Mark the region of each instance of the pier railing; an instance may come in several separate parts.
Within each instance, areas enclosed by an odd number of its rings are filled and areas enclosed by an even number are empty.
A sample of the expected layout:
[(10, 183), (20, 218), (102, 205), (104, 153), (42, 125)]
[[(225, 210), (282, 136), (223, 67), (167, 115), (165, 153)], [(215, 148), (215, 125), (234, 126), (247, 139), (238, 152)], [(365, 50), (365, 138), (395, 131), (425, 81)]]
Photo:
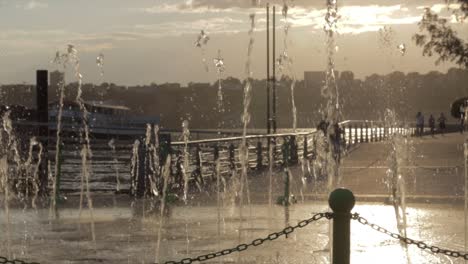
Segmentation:
[[(237, 132), (218, 133), (213, 130), (192, 130), (190, 141), (173, 140), (183, 134), (179, 131), (153, 130), (149, 139), (145, 138), (146, 133), (124, 137), (126, 131), (122, 130), (118, 134), (92, 138), (91, 143), (93, 158), (89, 161), (91, 174), (90, 189), (97, 191), (113, 191), (117, 189), (124, 191), (136, 188), (139, 180), (148, 184), (148, 178), (160, 182), (162, 166), (167, 156), (171, 156), (171, 167), (170, 172), (171, 182), (181, 183), (185, 175), (200, 186), (215, 180), (218, 174), (224, 177), (229, 177), (234, 173), (238, 173), (241, 167), (239, 152), (243, 139)], [(330, 139), (322, 132), (315, 129), (303, 129), (299, 132), (289, 132), (274, 134), (248, 134), (245, 139), (248, 150), (248, 168), (253, 171), (259, 171), (269, 168), (271, 163), (273, 169), (309, 162), (317, 161), (319, 149)], [(340, 154), (344, 155), (359, 144), (384, 141), (396, 134), (409, 136), (414, 135), (415, 126), (401, 124), (387, 125), (383, 121), (349, 120), (340, 123), (342, 133), (340, 139)], [(63, 191), (78, 191), (80, 184), (81, 170), (76, 168), (82, 165), (80, 154), (80, 137), (69, 133), (77, 128), (66, 127), (62, 134), (60, 154), (61, 160), (60, 169), (62, 176), (59, 188)], [(45, 124), (21, 121), (13, 123), (24, 153), (27, 154), (29, 139), (36, 136), (44, 145), (43, 159), (50, 162), (48, 175), (55, 175), (56, 139), (50, 124), (46, 124), (48, 132), (40, 135), (38, 127)], [(192, 140), (192, 138), (215, 137), (213, 138)], [(48, 177), (38, 177), (46, 182)], [(98, 129), (111, 129), (103, 127)]]
[[(160, 159), (158, 165), (164, 164), (165, 158), (170, 155), (171, 161), (171, 177), (177, 186), (182, 186), (185, 176), (200, 186), (204, 186), (220, 177), (226, 178), (240, 172), (241, 167), (240, 150), (243, 140), (242, 136), (170, 142), (163, 138), (141, 139), (138, 145), (140, 149), (137, 160), (140, 162), (131, 169), (135, 180), (133, 186), (144, 184), (148, 187), (134, 189), (144, 190), (149, 193), (149, 180), (143, 178), (158, 178), (156, 171), (161, 171), (161, 168), (155, 168), (155, 162), (153, 158), (156, 152)], [(337, 139), (329, 138), (323, 131), (314, 129), (308, 131), (258, 135), (247, 135), (244, 140), (248, 149), (247, 166), (251, 171), (261, 171), (271, 166), (275, 169), (307, 162), (312, 162), (317, 159), (319, 149), (324, 148), (323, 144), (328, 145), (328, 141)], [(409, 125), (397, 124), (391, 126), (379, 121), (348, 120), (340, 123), (341, 134), (339, 138), (339, 145), (337, 158), (346, 155), (348, 151), (360, 144), (384, 141), (395, 135), (411, 136), (415, 134), (415, 128)], [(137, 193), (138, 197), (145, 194)], [(158, 142), (157, 146), (153, 145)]]

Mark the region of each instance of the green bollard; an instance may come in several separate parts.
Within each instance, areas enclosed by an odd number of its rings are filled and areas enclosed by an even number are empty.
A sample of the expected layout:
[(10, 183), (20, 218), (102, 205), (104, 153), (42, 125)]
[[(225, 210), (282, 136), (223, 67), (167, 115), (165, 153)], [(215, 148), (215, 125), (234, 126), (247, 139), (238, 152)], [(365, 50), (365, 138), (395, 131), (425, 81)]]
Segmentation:
[(329, 197), (329, 205), (333, 212), (333, 233), (332, 237), (333, 241), (332, 250), (332, 264), (350, 264), (350, 229), (351, 211), (355, 204), (355, 197), (351, 191), (343, 188), (333, 190)]

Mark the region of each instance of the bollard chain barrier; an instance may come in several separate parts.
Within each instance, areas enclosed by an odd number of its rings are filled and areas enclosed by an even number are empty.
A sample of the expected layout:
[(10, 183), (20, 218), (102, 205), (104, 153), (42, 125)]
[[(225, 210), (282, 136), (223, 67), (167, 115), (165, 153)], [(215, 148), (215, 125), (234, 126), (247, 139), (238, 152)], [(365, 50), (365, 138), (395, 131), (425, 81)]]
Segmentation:
[(21, 260), (16, 259), (12, 260), (10, 260), (5, 257), (0, 256), (0, 264), (40, 264), (36, 262), (28, 262)]
[(259, 238), (254, 240), (248, 244), (239, 244), (238, 246), (228, 249), (223, 250), (213, 253), (198, 256), (194, 258), (186, 258), (179, 261), (167, 261), (163, 264), (190, 264), (194, 262), (201, 262), (209, 260), (215, 258), (228, 255), (237, 252), (241, 252), (247, 250), (250, 246), (256, 247), (261, 245), (267, 241), (272, 241), (277, 239), (284, 235), (285, 236), (295, 231), (296, 229), (305, 227), (311, 223), (319, 220), (323, 218), (329, 219), (333, 219), (333, 213), (326, 212), (324, 213), (320, 213), (314, 214), (311, 218), (301, 221), (297, 224), (293, 226), (289, 226), (278, 232), (275, 232), (270, 234), (264, 238)]
[(428, 250), (436, 254), (442, 254), (450, 257), (457, 258), (462, 258), (468, 261), (468, 253), (457, 251), (441, 248), (436, 246), (432, 246), (422, 241), (412, 239), (390, 231), (383, 227), (376, 224), (370, 223), (366, 218), (362, 217), (357, 213), (354, 213), (350, 215), (352, 219), (357, 221), (363, 225), (368, 226), (377, 231), (384, 234), (391, 236), (391, 237), (399, 240), (404, 243), (408, 245), (415, 245), (422, 250)]

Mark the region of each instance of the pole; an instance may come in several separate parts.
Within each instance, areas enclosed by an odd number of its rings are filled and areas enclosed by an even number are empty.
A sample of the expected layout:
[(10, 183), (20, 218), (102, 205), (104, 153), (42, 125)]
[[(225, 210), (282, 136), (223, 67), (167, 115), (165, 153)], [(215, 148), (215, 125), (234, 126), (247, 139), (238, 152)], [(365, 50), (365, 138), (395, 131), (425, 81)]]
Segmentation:
[(355, 198), (353, 194), (350, 190), (339, 188), (332, 192), (329, 197), (329, 205), (333, 212), (332, 257), (332, 264), (350, 264), (350, 229), (351, 211), (355, 204)]
[(269, 28), (270, 30), (269, 21), (270, 16), (269, 12), (270, 8), (269, 7), (269, 3), (267, 3), (266, 8), (267, 17), (266, 18), (266, 38), (267, 46), (267, 76), (266, 87), (267, 107), (267, 121), (266, 119), (267, 125), (267, 134), (271, 134), (271, 125), (270, 108), (271, 110), (270, 103), (270, 41)]
[(48, 119), (48, 70), (37, 70), (36, 75), (36, 97), (37, 117), (37, 121), (39, 124), (38, 136), (40, 141), (43, 146), (43, 153), (41, 159), (41, 164), (39, 164), (39, 192), (42, 196), (47, 193), (48, 179), (48, 138), (49, 134)]
[(273, 53), (272, 57), (273, 63), (272, 61), (273, 67), (273, 73), (272, 71), (273, 76), (272, 80), (273, 84), (273, 100), (272, 98), (273, 104), (273, 133), (276, 133), (277, 127), (276, 106), (276, 64), (276, 21), (276, 9), (274, 5), (273, 7), (273, 34), (272, 38), (273, 44), (272, 42)]

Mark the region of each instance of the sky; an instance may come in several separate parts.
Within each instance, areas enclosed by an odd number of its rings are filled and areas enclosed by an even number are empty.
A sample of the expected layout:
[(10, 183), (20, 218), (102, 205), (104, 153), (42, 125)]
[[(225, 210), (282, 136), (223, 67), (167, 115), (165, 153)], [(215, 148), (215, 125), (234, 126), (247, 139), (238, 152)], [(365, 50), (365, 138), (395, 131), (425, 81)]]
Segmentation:
[[(248, 43), (249, 15), (255, 13), (256, 28), (254, 34), (255, 41), (252, 56), (252, 69), (254, 78), (264, 78), (266, 73), (265, 0), (118, 0), (0, 0), (0, 84), (34, 82), (36, 69), (61, 70), (61, 65), (52, 64), (56, 52), (66, 53), (68, 43), (74, 45), (80, 60), (80, 71), (84, 82), (110, 82), (127, 85), (173, 82), (214, 82), (217, 77), (212, 61), (217, 55), (219, 49), (226, 66), (223, 76), (246, 77), (245, 70)], [(335, 66), (338, 71), (351, 70), (359, 79), (374, 73), (384, 74), (396, 70), (407, 72), (445, 71), (454, 65), (449, 63), (434, 66), (435, 58), (422, 58), (422, 50), (415, 46), (411, 38), (418, 30), (417, 24), (426, 6), (452, 20), (444, 0), (342, 0), (338, 0), (340, 18), (336, 38)], [(290, 5), (287, 22), (282, 18), (281, 11), (284, 0), (270, 0), (270, 5), (277, 5), (277, 55), (284, 51), (284, 25), (290, 25), (287, 43), (289, 56), (293, 61), (294, 73), (298, 79), (303, 79), (303, 71), (323, 71), (326, 67), (326, 40), (323, 28), (326, 9), (325, 0), (288, 0)], [(468, 39), (468, 22), (462, 23), (453, 20), (452, 25), (463, 39)], [(201, 49), (194, 44), (201, 30), (206, 31), (210, 39)], [(104, 54), (104, 76), (96, 64), (96, 58), (100, 53)], [(397, 49), (398, 44), (405, 44), (407, 51), (403, 56)], [(203, 59), (208, 64), (208, 72), (204, 68)], [(384, 26), (392, 32), (382, 33)], [(68, 74), (69, 81), (73, 80), (73, 74)], [(451, 9), (456, 9), (457, 5), (450, 5)]]

